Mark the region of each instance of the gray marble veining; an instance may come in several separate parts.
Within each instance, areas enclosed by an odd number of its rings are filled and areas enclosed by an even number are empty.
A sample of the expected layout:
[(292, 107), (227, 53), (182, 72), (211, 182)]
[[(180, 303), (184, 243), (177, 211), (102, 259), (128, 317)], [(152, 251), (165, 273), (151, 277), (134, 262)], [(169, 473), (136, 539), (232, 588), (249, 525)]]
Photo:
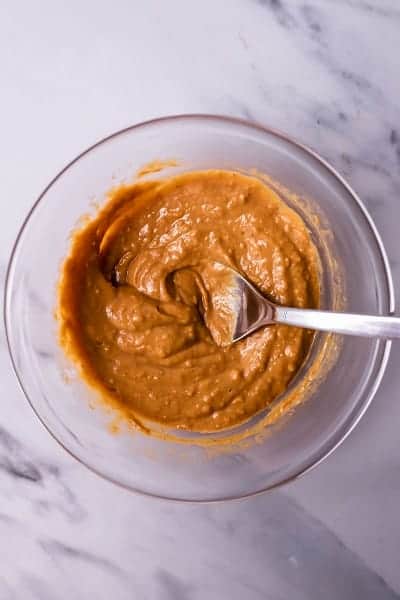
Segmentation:
[[(0, 238), (0, 284), (2, 288), (11, 246), (27, 210), (53, 175), (81, 150), (111, 131), (154, 116), (184, 112), (226, 113), (258, 121), (289, 133), (322, 154), (349, 180), (368, 207), (382, 235), (391, 263), (397, 294), (400, 289), (400, 247), (398, 241), (400, 178), (400, 4), (395, 0), (246, 0), (161, 3), (153, 0), (143, 3), (120, 0), (112, 5), (94, 2), (58, 4), (45, 0), (40, 4), (6, 1), (0, 24), (2, 89), (2, 234)], [(6, 348), (4, 332), (0, 327), (0, 600), (63, 600), (67, 598), (191, 600), (204, 599), (387, 599), (400, 598), (400, 521), (400, 461), (398, 449), (400, 347), (395, 347), (385, 379), (375, 400), (356, 430), (324, 464), (302, 479), (278, 491), (237, 503), (209, 506), (191, 506), (158, 502), (130, 494), (96, 477), (62, 451), (38, 423), (16, 383)]]

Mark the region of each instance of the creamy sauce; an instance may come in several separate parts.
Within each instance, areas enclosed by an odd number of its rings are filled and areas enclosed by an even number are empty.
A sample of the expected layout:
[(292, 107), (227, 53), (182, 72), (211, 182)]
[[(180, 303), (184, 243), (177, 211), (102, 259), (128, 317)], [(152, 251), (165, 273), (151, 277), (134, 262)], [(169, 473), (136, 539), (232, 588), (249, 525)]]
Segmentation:
[(216, 431), (238, 424), (271, 404), (286, 388), (303, 363), (312, 342), (312, 332), (282, 325), (270, 326), (229, 347), (218, 347), (219, 324), (212, 309), (218, 295), (221, 273), (215, 270), (214, 261), (233, 267), (276, 303), (300, 307), (317, 307), (319, 303), (319, 258), (303, 220), (281, 200), (277, 194), (256, 178), (233, 172), (215, 170), (189, 173), (164, 180), (139, 183), (114, 190), (105, 206), (96, 217), (74, 235), (70, 254), (63, 267), (59, 291), (59, 312), (62, 345), (79, 366), (85, 380), (103, 392), (105, 402), (112, 401), (129, 420), (148, 419), (181, 429), (197, 431)]

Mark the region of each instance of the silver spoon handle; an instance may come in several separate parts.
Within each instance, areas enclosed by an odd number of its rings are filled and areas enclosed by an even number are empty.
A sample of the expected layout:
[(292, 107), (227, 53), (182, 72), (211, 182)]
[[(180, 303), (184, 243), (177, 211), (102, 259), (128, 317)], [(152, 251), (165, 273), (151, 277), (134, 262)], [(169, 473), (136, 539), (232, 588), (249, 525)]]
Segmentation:
[(336, 332), (336, 333), (356, 335), (366, 337), (400, 338), (400, 317), (363, 315), (340, 313), (307, 309), (290, 308), (275, 306), (274, 322), (285, 324), (316, 330)]

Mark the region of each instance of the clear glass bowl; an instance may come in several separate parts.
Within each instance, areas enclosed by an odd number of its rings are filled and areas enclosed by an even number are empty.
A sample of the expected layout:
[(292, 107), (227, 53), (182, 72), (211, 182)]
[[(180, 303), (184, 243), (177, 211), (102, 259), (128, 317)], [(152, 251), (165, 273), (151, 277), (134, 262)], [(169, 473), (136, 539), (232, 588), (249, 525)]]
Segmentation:
[[(360, 200), (340, 176), (315, 153), (278, 132), (234, 119), (210, 116), (193, 115), (158, 119), (129, 128), (108, 137), (77, 157), (48, 186), (35, 204), (24, 223), (13, 250), (6, 283), (5, 316), (8, 344), (17, 376), (33, 409), (54, 438), (76, 458), (99, 474), (127, 488), (153, 496), (190, 501), (211, 501), (243, 497), (266, 490), (293, 479), (316, 465), (342, 441), (360, 419), (378, 388), (390, 351), (390, 342), (351, 337), (344, 338), (334, 366), (305, 402), (298, 406), (293, 414), (269, 428), (268, 434), (256, 443), (232, 445), (226, 452), (215, 452), (196, 443), (196, 436), (188, 437), (186, 445), (126, 431), (111, 435), (108, 426), (111, 416), (104, 410), (93, 407), (94, 392), (76, 377), (67, 378), (65, 374), (66, 360), (57, 342), (57, 327), (54, 316), (56, 289), (60, 266), (69, 249), (70, 235), (81, 216), (94, 211), (94, 201), (102, 202), (109, 188), (121, 182), (132, 180), (137, 169), (153, 159), (175, 159), (181, 162), (177, 168), (164, 171), (162, 176), (183, 171), (208, 168), (253, 169), (266, 173), (311, 203), (332, 232), (329, 250), (341, 268), (346, 293), (345, 306), (348, 311), (390, 315), (394, 308), (392, 282), (385, 251), (374, 224)], [(324, 281), (324, 306), (332, 306), (336, 282), (328, 268)], [(318, 246), (320, 241), (320, 224), (314, 219), (309, 225)]]

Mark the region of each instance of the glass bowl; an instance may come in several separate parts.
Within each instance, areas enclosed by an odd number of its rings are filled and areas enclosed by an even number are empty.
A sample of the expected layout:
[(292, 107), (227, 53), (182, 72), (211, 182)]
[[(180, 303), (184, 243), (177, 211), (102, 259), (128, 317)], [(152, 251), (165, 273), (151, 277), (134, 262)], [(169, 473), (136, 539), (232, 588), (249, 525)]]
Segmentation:
[[(313, 207), (313, 217), (308, 223), (317, 245), (322, 248), (322, 230), (330, 231), (323, 246), (341, 273), (339, 279), (328, 267), (324, 271), (324, 306), (329, 309), (340, 296), (347, 311), (389, 315), (394, 309), (392, 282), (385, 251), (373, 222), (359, 199), (343, 179), (315, 153), (281, 133), (242, 121), (224, 117), (191, 115), (158, 119), (127, 128), (99, 142), (72, 161), (46, 188), (29, 213), (16, 240), (7, 275), (5, 302), (5, 318), (8, 343), (17, 377), (34, 411), (54, 438), (76, 458), (102, 476), (129, 489), (159, 497), (189, 501), (211, 501), (233, 499), (258, 493), (293, 479), (319, 463), (347, 436), (365, 411), (380, 383), (390, 353), (390, 342), (352, 337), (343, 338), (334, 365), (291, 415), (268, 427), (267, 433), (245, 443), (233, 442), (222, 451), (198, 443), (199, 436), (187, 434), (184, 442), (161, 439), (125, 430), (113, 435), (109, 427), (111, 415), (95, 405), (95, 392), (79, 379), (58, 345), (55, 316), (56, 289), (61, 263), (69, 251), (70, 235), (82, 215), (95, 212), (95, 202), (102, 202), (108, 190), (119, 183), (133, 180), (136, 171), (149, 161), (175, 159), (179, 166), (162, 171), (162, 176), (194, 169), (218, 168), (248, 170), (264, 173), (298, 195), (297, 210), (308, 204)], [(321, 345), (325, 338), (318, 333), (315, 343)]]

